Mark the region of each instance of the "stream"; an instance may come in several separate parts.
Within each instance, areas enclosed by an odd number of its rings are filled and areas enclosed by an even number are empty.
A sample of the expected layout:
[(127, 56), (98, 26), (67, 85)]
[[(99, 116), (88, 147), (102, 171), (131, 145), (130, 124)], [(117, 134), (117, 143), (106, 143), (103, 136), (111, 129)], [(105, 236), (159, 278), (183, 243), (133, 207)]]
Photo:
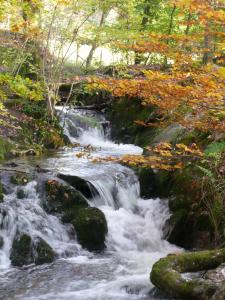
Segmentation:
[[(87, 200), (91, 206), (97, 207), (104, 212), (108, 226), (108, 234), (106, 244), (106, 250), (102, 253), (91, 253), (81, 247), (75, 239), (71, 237), (69, 226), (62, 224), (57, 216), (47, 214), (42, 207), (42, 199), (37, 191), (38, 183), (34, 180), (24, 186), (25, 200), (18, 199), (16, 187), (12, 187), (5, 197), (4, 202), (0, 204), (0, 220), (1, 226), (0, 237), (5, 242), (0, 252), (0, 299), (37, 300), (131, 300), (158, 299), (169, 299), (155, 291), (149, 280), (149, 275), (153, 264), (160, 258), (179, 250), (176, 246), (169, 244), (163, 237), (163, 228), (170, 214), (166, 200), (154, 199), (141, 199), (139, 181), (132, 169), (113, 162), (94, 163), (85, 156), (78, 157), (80, 152), (88, 148), (93, 158), (113, 156), (120, 156), (124, 154), (142, 154), (142, 149), (134, 145), (117, 144), (110, 140), (110, 125), (105, 119), (104, 115), (85, 110), (63, 109), (58, 107), (62, 126), (64, 126), (64, 133), (77, 147), (61, 149), (50, 157), (41, 159), (35, 158), (20, 159), (15, 161), (22, 169), (27, 169), (38, 164), (41, 168), (49, 170), (54, 174), (60, 174), (77, 176), (85, 180), (97, 191), (92, 198)], [(27, 233), (34, 238), (41, 237), (52, 247), (58, 258), (52, 263), (39, 266), (31, 265), (20, 268), (11, 267), (10, 256), (10, 251), (15, 234), (18, 230)]]

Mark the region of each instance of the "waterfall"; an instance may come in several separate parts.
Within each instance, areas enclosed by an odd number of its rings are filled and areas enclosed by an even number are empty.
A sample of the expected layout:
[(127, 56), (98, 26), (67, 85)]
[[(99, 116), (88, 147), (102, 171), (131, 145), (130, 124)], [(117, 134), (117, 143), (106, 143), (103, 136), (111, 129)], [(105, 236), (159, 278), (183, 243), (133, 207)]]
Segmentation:
[[(152, 294), (149, 278), (149, 273), (154, 262), (169, 253), (178, 249), (163, 239), (163, 227), (169, 216), (168, 206), (166, 200), (154, 199), (144, 200), (140, 198), (140, 188), (138, 179), (133, 170), (117, 163), (93, 163), (86, 157), (78, 158), (77, 154), (87, 145), (91, 145), (91, 153), (93, 157), (119, 156), (126, 154), (142, 154), (142, 149), (134, 145), (116, 144), (110, 140), (110, 127), (104, 116), (93, 111), (79, 110), (57, 107), (65, 134), (76, 147), (59, 151), (55, 156), (37, 162), (44, 168), (67, 175), (77, 176), (90, 183), (93, 197), (88, 200), (90, 205), (97, 207), (104, 212), (108, 225), (107, 248), (104, 253), (98, 254), (90, 253), (82, 248), (70, 235), (70, 228), (62, 224), (57, 217), (46, 213), (42, 207), (42, 200), (37, 190), (37, 181), (34, 180), (23, 187), (25, 199), (18, 199), (16, 186), (5, 197), (4, 201), (0, 206), (1, 213), (0, 218), (1, 229), (0, 234), (4, 241), (3, 247), (0, 251), (0, 268), (7, 276), (0, 282), (0, 286), (6, 290), (2, 296), (8, 299), (55, 299), (96, 300), (160, 299)], [(17, 231), (28, 233), (34, 238), (41, 237), (53, 248), (58, 258), (53, 264), (42, 266), (31, 266), (21, 270), (10, 269), (10, 250)]]

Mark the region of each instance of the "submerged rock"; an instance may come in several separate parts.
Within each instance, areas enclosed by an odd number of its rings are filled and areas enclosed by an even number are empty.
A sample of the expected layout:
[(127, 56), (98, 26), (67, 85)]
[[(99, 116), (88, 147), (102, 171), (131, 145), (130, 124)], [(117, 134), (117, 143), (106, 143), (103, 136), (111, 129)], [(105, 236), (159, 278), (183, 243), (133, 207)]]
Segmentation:
[(204, 278), (187, 279), (182, 276), (182, 273), (192, 272), (196, 272), (216, 268), (221, 264), (225, 262), (225, 249), (220, 249), (218, 250), (204, 251), (188, 253), (184, 253), (176, 255), (169, 255), (165, 258), (160, 259), (153, 267), (151, 273), (150, 278), (153, 284), (160, 289), (166, 292), (171, 296), (180, 297), (186, 299), (194, 299), (199, 300), (216, 299), (215, 296), (220, 288), (217, 281), (208, 278)]
[(55, 257), (54, 251), (52, 249), (44, 240), (39, 237), (36, 241), (33, 241), (31, 237), (30, 236), (26, 234), (22, 234), (19, 238), (17, 237), (14, 239), (10, 256), (11, 262), (13, 266), (17, 266), (19, 267), (33, 263), (37, 264), (38, 265), (46, 263), (49, 263), (53, 261)]
[(108, 231), (107, 224), (105, 216), (103, 212), (97, 208), (91, 207), (87, 207), (89, 208), (80, 209), (76, 217), (71, 221), (74, 226), (77, 234), (77, 238), (80, 244), (85, 248), (91, 251), (102, 251), (105, 247), (105, 241), (106, 235)]

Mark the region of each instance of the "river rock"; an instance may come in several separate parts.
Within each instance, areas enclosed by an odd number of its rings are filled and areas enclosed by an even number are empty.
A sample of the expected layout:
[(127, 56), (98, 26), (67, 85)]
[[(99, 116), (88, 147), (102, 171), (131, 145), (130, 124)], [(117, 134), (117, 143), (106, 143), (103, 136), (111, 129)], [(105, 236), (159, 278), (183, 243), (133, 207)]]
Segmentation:
[(55, 257), (54, 251), (52, 249), (43, 239), (39, 238), (38, 238), (34, 242), (30, 236), (26, 234), (22, 234), (20, 237), (16, 237), (13, 242), (10, 257), (12, 265), (20, 267), (24, 265), (28, 265), (29, 264), (34, 263), (38, 265), (46, 263), (49, 263), (53, 261)]
[(107, 224), (105, 216), (103, 212), (97, 208), (91, 207), (87, 207), (89, 208), (84, 208), (79, 210), (79, 214), (72, 220), (72, 224), (73, 224), (76, 231), (78, 241), (82, 246), (90, 251), (102, 251), (105, 247), (105, 241), (106, 235), (108, 231)]
[(91, 251), (102, 251), (105, 247), (105, 240), (108, 229), (107, 228), (107, 224), (105, 216), (103, 212), (97, 208), (90, 207), (85, 198), (81, 193), (72, 187), (58, 180), (49, 180), (46, 182), (47, 204), (47, 211), (51, 213), (61, 213), (63, 223), (69, 223), (73, 225), (76, 232), (78, 242), (85, 248)]
[(4, 245), (4, 240), (2, 236), (0, 236), (0, 249), (2, 249)]
[(26, 234), (24, 234), (18, 238), (14, 239), (10, 256), (11, 262), (13, 266), (18, 266), (20, 267), (24, 265), (28, 265), (28, 264), (32, 263), (32, 240), (30, 236)]
[[(90, 198), (92, 197), (92, 190), (95, 190), (94, 186), (91, 185), (91, 183), (79, 177), (78, 176), (65, 174), (60, 173), (59, 172), (58, 177), (68, 183), (77, 190), (81, 192), (85, 197)], [(96, 191), (95, 191), (96, 193), (98, 192)]]
[(17, 175), (12, 175), (10, 179), (10, 181), (12, 184), (19, 185), (25, 185), (32, 180), (31, 176), (30, 176), (27, 174), (15, 174)]
[(55, 256), (53, 249), (42, 239), (39, 237), (36, 242), (35, 247), (35, 251), (34, 260), (35, 264), (39, 265), (52, 262), (54, 260)]
[(47, 199), (46, 210), (50, 213), (64, 213), (69, 210), (69, 211), (74, 213), (81, 207), (85, 207), (89, 206), (85, 198), (80, 192), (76, 190), (72, 187), (58, 180), (52, 179), (54, 180), (48, 180), (46, 183), (46, 193)]
[(4, 196), (3, 186), (0, 181), (0, 203), (3, 202)]
[(22, 189), (18, 189), (17, 192), (17, 198), (20, 199), (24, 199), (26, 196), (25, 191)]

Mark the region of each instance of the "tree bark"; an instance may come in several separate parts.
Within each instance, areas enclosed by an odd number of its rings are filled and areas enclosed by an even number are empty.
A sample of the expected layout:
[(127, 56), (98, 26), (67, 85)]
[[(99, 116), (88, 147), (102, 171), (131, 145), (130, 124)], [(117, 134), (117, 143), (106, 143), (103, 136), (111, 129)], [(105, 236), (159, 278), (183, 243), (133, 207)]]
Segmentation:
[[(151, 8), (150, 4), (148, 0), (146, 0), (145, 3), (144, 11), (144, 15), (142, 19), (141, 26), (141, 31), (146, 29), (146, 27), (149, 21), (149, 17), (150, 9)], [(135, 60), (134, 58), (135, 64), (141, 64), (141, 63), (143, 59), (143, 57), (139, 52), (135, 51)]]
[[(91, 63), (92, 63), (93, 57), (95, 51), (98, 47), (98, 44), (99, 32), (96, 36), (96, 37), (93, 43), (92, 44), (92, 45), (86, 60), (86, 68), (90, 67)], [(102, 16), (101, 14), (100, 22), (98, 28), (98, 30), (100, 30), (104, 24), (105, 20), (107, 16), (107, 12), (106, 11), (102, 11)]]

